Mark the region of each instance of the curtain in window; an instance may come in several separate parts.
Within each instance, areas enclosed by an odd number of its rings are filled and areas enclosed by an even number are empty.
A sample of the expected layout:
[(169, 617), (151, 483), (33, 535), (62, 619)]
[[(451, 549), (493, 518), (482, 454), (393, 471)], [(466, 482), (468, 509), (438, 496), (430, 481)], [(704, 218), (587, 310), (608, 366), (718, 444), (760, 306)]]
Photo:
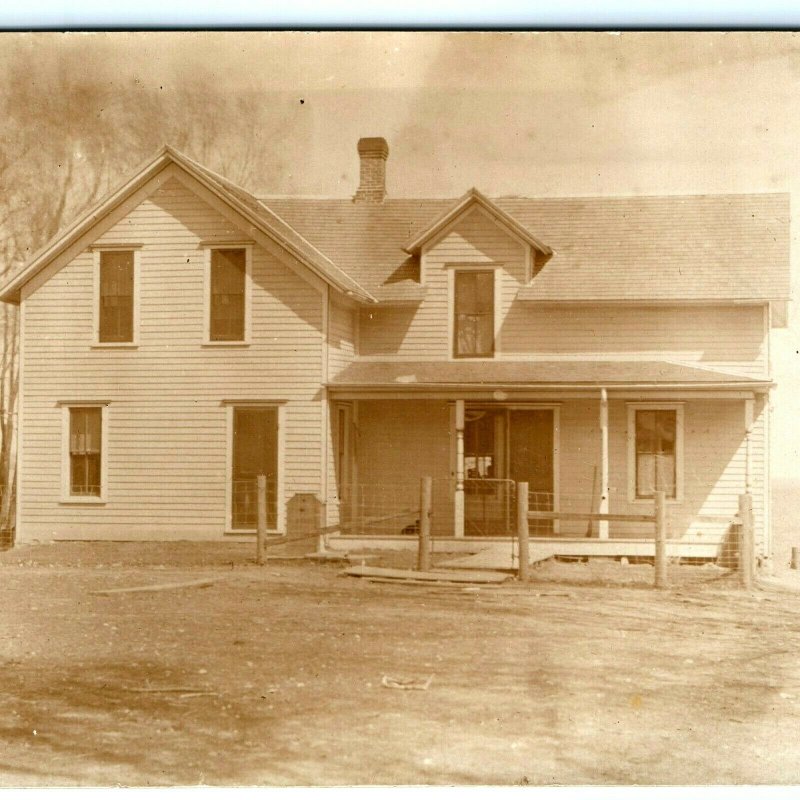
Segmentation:
[(455, 279), (455, 356), (487, 356), (493, 354), (494, 340), (494, 275), (492, 271), (468, 272), (456, 272)]
[(71, 408), (70, 413), (70, 492), (74, 495), (100, 495), (101, 489), (100, 467), (101, 461), (101, 441), (102, 413), (100, 408)]
[(675, 410), (636, 410), (636, 498), (653, 498), (655, 490), (663, 490), (667, 497), (675, 498), (676, 494), (676, 448), (677, 416)]

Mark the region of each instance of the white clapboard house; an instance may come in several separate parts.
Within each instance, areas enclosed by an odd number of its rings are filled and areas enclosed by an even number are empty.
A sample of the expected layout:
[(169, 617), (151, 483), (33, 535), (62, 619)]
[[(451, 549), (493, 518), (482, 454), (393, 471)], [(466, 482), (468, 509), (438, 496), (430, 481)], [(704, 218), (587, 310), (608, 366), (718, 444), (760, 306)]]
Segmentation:
[[(785, 324), (789, 294), (789, 199), (783, 194), (562, 198), (488, 197), (472, 187), (460, 199), (392, 199), (385, 190), (388, 144), (378, 137), (359, 140), (360, 185), (352, 198), (258, 197), (167, 146), (96, 207), (61, 233), (0, 289), (1, 300), (21, 306), (17, 542), (48, 538), (221, 540), (251, 535), (255, 527), (255, 475), (268, 476), (268, 529), (284, 533), (293, 498), (313, 495), (324, 507), (327, 523), (375, 544), (401, 542), (413, 527), (421, 476), (433, 477), (433, 534), (459, 544), (478, 538), (512, 536), (514, 482), (528, 481), (533, 509), (634, 514), (651, 508), (656, 484), (667, 494), (670, 534), (685, 556), (714, 557), (722, 546), (742, 492), (752, 492), (758, 553), (770, 553), (770, 330)], [(531, 526), (540, 538), (596, 543), (597, 552), (618, 553), (653, 533), (647, 526), (553, 520)], [(536, 186), (535, 175), (520, 175), (520, 192)]]

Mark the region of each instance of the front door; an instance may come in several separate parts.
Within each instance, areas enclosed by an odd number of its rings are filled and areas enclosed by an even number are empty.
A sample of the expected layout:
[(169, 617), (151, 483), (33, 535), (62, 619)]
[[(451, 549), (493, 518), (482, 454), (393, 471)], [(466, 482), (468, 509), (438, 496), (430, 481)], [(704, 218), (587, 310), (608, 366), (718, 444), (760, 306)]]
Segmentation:
[[(491, 408), (467, 408), (465, 416), (464, 442), (465, 464), (465, 534), (469, 536), (512, 535), (516, 527), (515, 482), (528, 481), (531, 509), (552, 511), (554, 484), (553, 456), (554, 438), (554, 413), (552, 409), (513, 409)], [(536, 521), (530, 524), (531, 534), (546, 534), (552, 532), (552, 522)]]
[(273, 531), (277, 526), (278, 409), (272, 408), (237, 408), (233, 410), (232, 489), (232, 528), (239, 530), (255, 529), (257, 523), (257, 476), (265, 474), (267, 481), (267, 527)]
[[(530, 510), (553, 511), (554, 472), (553, 468), (554, 436), (554, 413), (552, 409), (526, 409), (524, 410), (510, 410), (509, 415), (510, 458), (509, 477), (515, 482), (527, 482), (529, 486), (529, 506)], [(534, 520), (529, 523), (530, 534), (546, 535), (553, 531), (552, 520)]]

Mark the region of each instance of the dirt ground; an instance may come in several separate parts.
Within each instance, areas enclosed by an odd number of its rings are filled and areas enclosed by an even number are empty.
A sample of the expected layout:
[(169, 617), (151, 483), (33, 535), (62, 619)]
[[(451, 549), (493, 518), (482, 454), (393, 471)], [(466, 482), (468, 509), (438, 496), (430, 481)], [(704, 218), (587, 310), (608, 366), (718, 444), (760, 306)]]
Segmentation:
[[(286, 561), (255, 567), (249, 545), (60, 544), (24, 547), (0, 554), (0, 657), (3, 691), (0, 695), (0, 785), (176, 785), (795, 783), (799, 781), (800, 683), (798, 592), (773, 587), (743, 594), (729, 574), (715, 567), (671, 567), (672, 590), (652, 590), (652, 567), (603, 562), (543, 565), (529, 584), (462, 590), (386, 585), (340, 576), (337, 565)], [(217, 578), (215, 585), (151, 593), (93, 595), (99, 589), (205, 578)], [(426, 692), (383, 688), (382, 677), (432, 679)]]

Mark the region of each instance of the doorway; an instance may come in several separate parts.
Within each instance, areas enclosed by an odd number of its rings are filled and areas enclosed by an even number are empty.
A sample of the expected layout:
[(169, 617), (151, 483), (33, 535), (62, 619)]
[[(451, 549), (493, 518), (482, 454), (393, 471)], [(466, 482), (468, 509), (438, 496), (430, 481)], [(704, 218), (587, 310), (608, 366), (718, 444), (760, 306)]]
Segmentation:
[[(554, 448), (555, 444), (555, 411), (551, 408), (468, 407), (465, 411), (464, 444), (465, 535), (470, 536), (514, 535), (516, 527), (515, 483), (522, 481), (529, 482), (530, 508), (537, 510), (553, 510), (555, 498)], [(553, 523), (547, 520), (537, 520), (530, 523), (530, 534), (547, 535), (553, 533)]]

